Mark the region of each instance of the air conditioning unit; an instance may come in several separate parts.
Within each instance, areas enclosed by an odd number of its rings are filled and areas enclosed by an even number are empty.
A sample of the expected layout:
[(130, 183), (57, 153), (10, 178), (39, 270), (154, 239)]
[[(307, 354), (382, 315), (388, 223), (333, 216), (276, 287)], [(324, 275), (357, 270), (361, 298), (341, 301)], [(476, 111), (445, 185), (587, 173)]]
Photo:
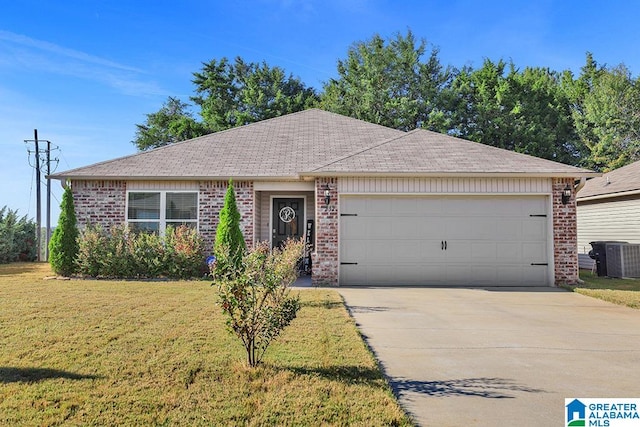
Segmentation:
[(606, 243), (606, 256), (607, 276), (612, 277), (640, 277), (640, 244), (618, 243)]

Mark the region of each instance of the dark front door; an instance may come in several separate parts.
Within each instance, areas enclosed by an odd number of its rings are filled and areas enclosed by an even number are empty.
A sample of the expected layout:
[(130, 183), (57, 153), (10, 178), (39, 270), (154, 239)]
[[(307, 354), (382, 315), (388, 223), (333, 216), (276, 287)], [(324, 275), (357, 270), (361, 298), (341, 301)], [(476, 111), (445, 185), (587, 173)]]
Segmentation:
[(304, 232), (304, 198), (274, 198), (272, 209), (272, 247), (278, 247), (288, 238), (299, 238), (303, 236)]

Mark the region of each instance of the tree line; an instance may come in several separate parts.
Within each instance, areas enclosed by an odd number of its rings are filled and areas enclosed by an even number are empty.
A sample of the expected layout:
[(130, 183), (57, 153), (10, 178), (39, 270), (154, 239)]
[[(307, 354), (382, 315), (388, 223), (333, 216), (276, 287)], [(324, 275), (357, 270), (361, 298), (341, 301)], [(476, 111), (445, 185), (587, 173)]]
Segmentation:
[(604, 171), (614, 169), (640, 159), (640, 83), (623, 64), (611, 67), (597, 63), (591, 52), (586, 54), (585, 64), (577, 76), (568, 70), (557, 71), (542, 67), (517, 67), (513, 62), (485, 59), (481, 66), (457, 68), (441, 64), (438, 49), (415, 37), (410, 30), (404, 34), (398, 33), (387, 39), (377, 35), (368, 40), (354, 43), (348, 50), (346, 58), (337, 60), (337, 77), (326, 80), (320, 93), (280, 67), (245, 61), (239, 57), (232, 61), (227, 58), (213, 59), (192, 75), (196, 93), (190, 99), (199, 110), (199, 118), (194, 117), (191, 104), (170, 96), (158, 111), (147, 115), (145, 123), (136, 125), (134, 144), (142, 151), (187, 139), (314, 107), (405, 131), (422, 128), (448, 134), (481, 143), (564, 163)]

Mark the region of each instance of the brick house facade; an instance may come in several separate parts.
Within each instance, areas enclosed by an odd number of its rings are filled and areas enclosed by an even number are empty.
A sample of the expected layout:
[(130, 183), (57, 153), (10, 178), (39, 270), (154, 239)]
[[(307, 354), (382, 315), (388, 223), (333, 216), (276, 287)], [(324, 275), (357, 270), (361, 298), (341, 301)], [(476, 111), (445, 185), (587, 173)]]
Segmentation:
[[(274, 245), (276, 232), (294, 230), (299, 236), (302, 228), (313, 224), (312, 282), (316, 285), (349, 285), (346, 266), (359, 264), (343, 258), (343, 234), (378, 232), (375, 225), (356, 222), (367, 216), (363, 214), (353, 223), (354, 215), (340, 211), (358, 198), (381, 203), (396, 203), (400, 199), (418, 204), (428, 199), (440, 203), (468, 201), (469, 211), (462, 223), (447, 223), (450, 228), (463, 228), (476, 221), (480, 230), (488, 220), (473, 216), (473, 209), (495, 202), (502, 206), (489, 211), (508, 220), (514, 237), (501, 229), (502, 241), (490, 235), (486, 241), (468, 241), (456, 261), (464, 283), (475, 284), (476, 274), (485, 274), (485, 283), (493, 277), (501, 277), (502, 285), (508, 285), (511, 277), (529, 285), (573, 284), (578, 280), (578, 269), (575, 196), (563, 204), (562, 191), (568, 186), (573, 189), (575, 181), (598, 173), (422, 130), (404, 132), (315, 109), (311, 109), (109, 161), (54, 174), (52, 178), (71, 182), (79, 226), (101, 225), (105, 228), (128, 221), (148, 227), (151, 220), (160, 232), (175, 219), (163, 213), (167, 204), (184, 199), (190, 203), (170, 212), (183, 212), (203, 236), (208, 250), (212, 250), (217, 225), (229, 179), (233, 179), (243, 234), (249, 248), (259, 241), (270, 240)], [(375, 257), (360, 262), (358, 269), (369, 268), (362, 277), (379, 272), (387, 274), (393, 280), (400, 267), (375, 265), (374, 258), (387, 261), (393, 257), (384, 241), (377, 241)], [(423, 247), (431, 240), (430, 253), (425, 256), (440, 283), (447, 284), (447, 279), (438, 270), (438, 259), (446, 255), (447, 241), (423, 235)], [(275, 204), (293, 200), (298, 205), (297, 218), (291, 226), (282, 228)], [(157, 215), (160, 198), (160, 220), (149, 219), (145, 196), (156, 191), (153, 215)], [(409, 254), (402, 260), (413, 259), (413, 282), (421, 280), (422, 258)], [(390, 230), (405, 220), (388, 216), (380, 227)], [(407, 251), (407, 247), (391, 233), (389, 245)], [(491, 265), (481, 256), (492, 249), (498, 261)], [(373, 248), (367, 246), (365, 234), (357, 249), (363, 254)], [(520, 258), (510, 264), (501, 261), (518, 253)], [(128, 197), (137, 192), (141, 199), (133, 202), (133, 211)], [(406, 219), (420, 228), (420, 215)], [(447, 221), (448, 216), (445, 212), (430, 220)], [(522, 220), (510, 215), (523, 209)], [(473, 252), (481, 254), (480, 261), (472, 260)], [(499, 219), (494, 219), (491, 227), (500, 227)], [(525, 273), (537, 277), (528, 282)], [(431, 284), (428, 273), (423, 284)], [(464, 267), (468, 257), (470, 268)]]
[[(314, 180), (315, 190), (315, 250), (312, 255), (313, 264), (312, 283), (317, 286), (337, 286), (339, 282), (339, 201), (338, 184), (339, 178), (318, 178)], [(578, 265), (575, 196), (566, 205), (562, 203), (562, 193), (566, 186), (573, 187), (573, 179), (553, 179), (552, 184), (552, 200), (554, 284), (575, 284), (578, 279)], [(124, 223), (126, 216), (126, 205), (127, 183), (123, 181), (101, 181), (74, 181), (72, 186), (76, 213), (80, 227), (91, 225), (100, 225), (107, 230), (111, 225)], [(212, 251), (219, 212), (222, 208), (228, 184), (224, 181), (204, 181), (199, 183), (199, 231), (205, 241), (207, 250)], [(252, 247), (256, 240), (255, 223), (255, 208), (256, 200), (253, 182), (249, 181), (234, 182), (237, 203), (241, 218), (241, 226), (248, 248)], [(329, 189), (329, 205), (326, 204), (325, 189)]]

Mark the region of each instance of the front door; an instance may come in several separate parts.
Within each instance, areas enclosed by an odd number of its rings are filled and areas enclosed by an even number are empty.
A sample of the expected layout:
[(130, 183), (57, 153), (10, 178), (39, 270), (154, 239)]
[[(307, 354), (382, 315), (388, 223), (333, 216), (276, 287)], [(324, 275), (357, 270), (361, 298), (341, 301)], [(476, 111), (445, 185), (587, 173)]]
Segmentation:
[(272, 247), (280, 247), (283, 242), (288, 238), (299, 238), (303, 236), (304, 230), (304, 198), (273, 198), (272, 211)]

